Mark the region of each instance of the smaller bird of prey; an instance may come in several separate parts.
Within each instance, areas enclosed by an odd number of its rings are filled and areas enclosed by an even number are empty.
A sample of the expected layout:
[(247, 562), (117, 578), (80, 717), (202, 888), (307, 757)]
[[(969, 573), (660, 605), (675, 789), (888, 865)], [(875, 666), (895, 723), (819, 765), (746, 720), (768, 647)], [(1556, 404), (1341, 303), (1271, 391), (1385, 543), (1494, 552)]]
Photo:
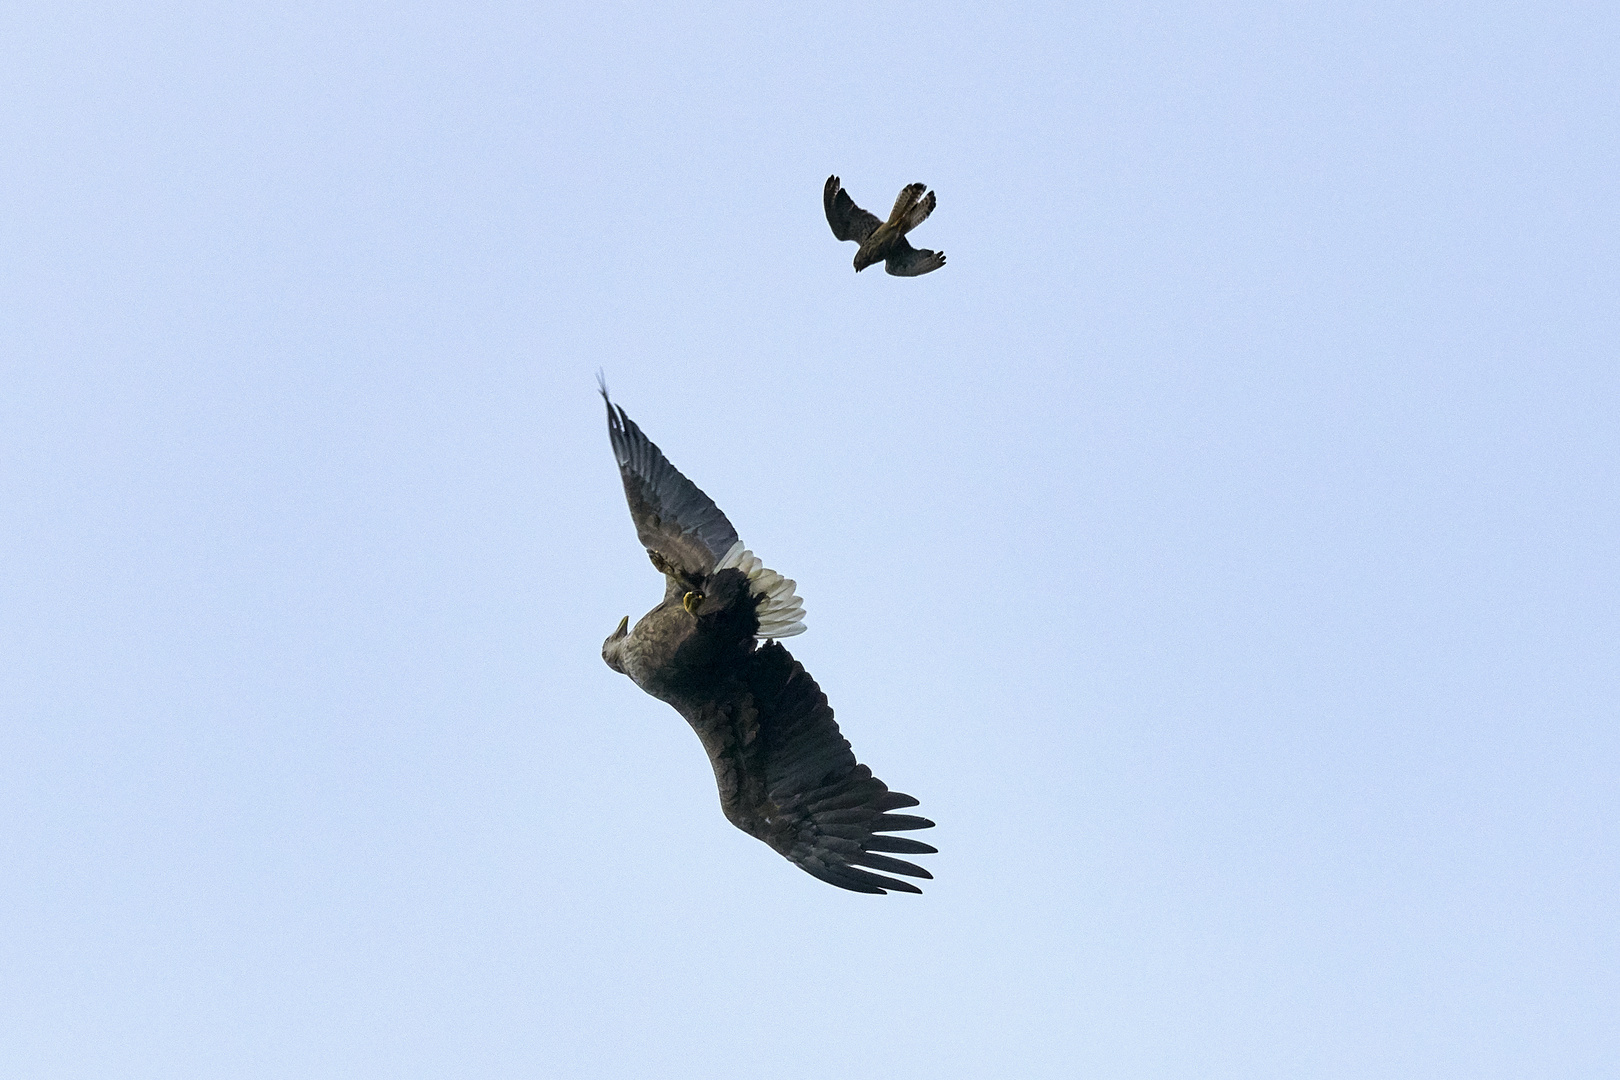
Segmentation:
[(858, 272), (880, 261), (884, 262), (887, 273), (897, 276), (917, 276), (931, 272), (943, 266), (946, 260), (943, 252), (912, 248), (905, 236), (930, 215), (936, 204), (936, 195), (921, 183), (910, 184), (901, 190), (888, 220), (884, 221), (857, 206), (841, 185), (840, 178), (835, 175), (829, 177), (824, 187), (824, 209), (832, 232), (839, 241), (855, 241), (860, 245), (854, 259), (854, 269)]
[(604, 387), (610, 437), (637, 535), (666, 581), (665, 598), (630, 629), (627, 615), (603, 644), (603, 660), (649, 694), (671, 704), (695, 730), (711, 762), (723, 813), (737, 828), (761, 840), (805, 872), (841, 888), (864, 893), (921, 892), (916, 886), (887, 874), (932, 878), (924, 868), (883, 853), (926, 854), (938, 850), (926, 843), (888, 834), (932, 827), (932, 820), (891, 812), (918, 804), (916, 798), (890, 790), (855, 758), (816, 682), (776, 639), (803, 633), (803, 606), (791, 581), (762, 566), (715, 504), (672, 465), (621, 408), (612, 404)]

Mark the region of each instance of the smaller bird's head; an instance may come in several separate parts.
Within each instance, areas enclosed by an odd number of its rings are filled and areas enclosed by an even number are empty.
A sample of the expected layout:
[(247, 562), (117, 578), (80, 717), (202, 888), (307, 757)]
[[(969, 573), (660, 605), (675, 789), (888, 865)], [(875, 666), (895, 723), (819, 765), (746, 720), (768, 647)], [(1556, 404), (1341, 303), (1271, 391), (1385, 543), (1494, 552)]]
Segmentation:
[(621, 674), (625, 673), (621, 655), (623, 644), (628, 635), (629, 619), (626, 615), (618, 625), (615, 631), (605, 639), (602, 649), (602, 657), (608, 666)]
[(855, 255), (853, 264), (854, 268), (857, 273), (881, 260), (873, 253), (862, 247)]

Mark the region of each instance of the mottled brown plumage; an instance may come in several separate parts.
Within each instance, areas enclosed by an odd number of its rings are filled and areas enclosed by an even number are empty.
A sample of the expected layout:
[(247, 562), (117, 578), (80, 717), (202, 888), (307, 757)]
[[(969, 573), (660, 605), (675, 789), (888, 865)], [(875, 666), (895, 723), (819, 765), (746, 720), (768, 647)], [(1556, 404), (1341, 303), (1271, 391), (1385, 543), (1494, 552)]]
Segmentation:
[(761, 840), (805, 871), (836, 886), (859, 892), (921, 891), (887, 873), (929, 879), (926, 869), (883, 853), (919, 854), (935, 852), (931, 845), (889, 833), (932, 827), (928, 819), (891, 812), (918, 804), (914, 797), (891, 791), (855, 758), (817, 684), (777, 641), (760, 639), (802, 632), (802, 612), (791, 582), (762, 567), (742, 546), (729, 522), (712, 501), (677, 471), (622, 410), (607, 400), (610, 437), (638, 536), (666, 580), (665, 598), (630, 629), (627, 616), (603, 644), (604, 662), (677, 710), (697, 733), (713, 767), (723, 813), (736, 827)]
[(945, 265), (945, 253), (924, 249), (913, 249), (905, 236), (930, 215), (936, 204), (936, 195), (920, 183), (911, 184), (902, 189), (886, 222), (856, 205), (841, 185), (839, 176), (829, 176), (824, 188), (824, 210), (833, 233), (839, 241), (856, 241), (859, 246), (854, 259), (854, 269), (858, 272), (880, 261), (884, 262), (887, 273), (897, 276), (920, 276)]

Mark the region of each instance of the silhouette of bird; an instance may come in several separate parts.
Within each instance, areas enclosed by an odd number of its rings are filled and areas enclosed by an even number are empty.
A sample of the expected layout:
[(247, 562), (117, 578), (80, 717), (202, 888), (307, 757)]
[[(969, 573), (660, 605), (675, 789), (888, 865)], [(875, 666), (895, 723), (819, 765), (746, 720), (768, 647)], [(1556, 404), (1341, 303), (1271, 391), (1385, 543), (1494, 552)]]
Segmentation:
[(830, 227), (838, 241), (856, 241), (859, 247), (854, 259), (854, 269), (858, 272), (880, 261), (884, 262), (887, 273), (897, 276), (917, 276), (931, 272), (945, 265), (945, 253), (912, 248), (905, 235), (925, 220), (936, 206), (936, 195), (920, 182), (902, 188), (887, 221), (881, 221), (874, 215), (860, 208), (842, 187), (838, 175), (829, 176), (824, 188), (824, 207)]
[(938, 849), (892, 833), (933, 827), (930, 819), (891, 812), (918, 804), (916, 798), (890, 790), (855, 758), (816, 682), (777, 640), (804, 632), (803, 609), (793, 582), (768, 569), (742, 544), (728, 519), (709, 498), (674, 467), (601, 386), (611, 440), (637, 536), (667, 583), (663, 600), (630, 629), (627, 615), (603, 644), (603, 660), (649, 694), (672, 705), (696, 732), (712, 764), (723, 813), (737, 828), (763, 841), (805, 872), (841, 888), (864, 893), (921, 892), (915, 885), (886, 875), (932, 878), (927, 869), (883, 853), (926, 854)]

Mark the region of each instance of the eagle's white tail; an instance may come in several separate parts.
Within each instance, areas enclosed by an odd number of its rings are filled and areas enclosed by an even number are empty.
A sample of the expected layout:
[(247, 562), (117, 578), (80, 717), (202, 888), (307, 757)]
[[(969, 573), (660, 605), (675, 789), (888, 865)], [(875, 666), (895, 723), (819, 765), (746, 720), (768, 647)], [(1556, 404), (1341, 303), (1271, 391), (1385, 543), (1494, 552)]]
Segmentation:
[(743, 571), (749, 579), (751, 594), (761, 598), (755, 610), (760, 624), (756, 634), (758, 639), (773, 639), (794, 636), (805, 631), (803, 602), (795, 593), (795, 582), (767, 568), (738, 540), (716, 566), (716, 571), (734, 567)]

